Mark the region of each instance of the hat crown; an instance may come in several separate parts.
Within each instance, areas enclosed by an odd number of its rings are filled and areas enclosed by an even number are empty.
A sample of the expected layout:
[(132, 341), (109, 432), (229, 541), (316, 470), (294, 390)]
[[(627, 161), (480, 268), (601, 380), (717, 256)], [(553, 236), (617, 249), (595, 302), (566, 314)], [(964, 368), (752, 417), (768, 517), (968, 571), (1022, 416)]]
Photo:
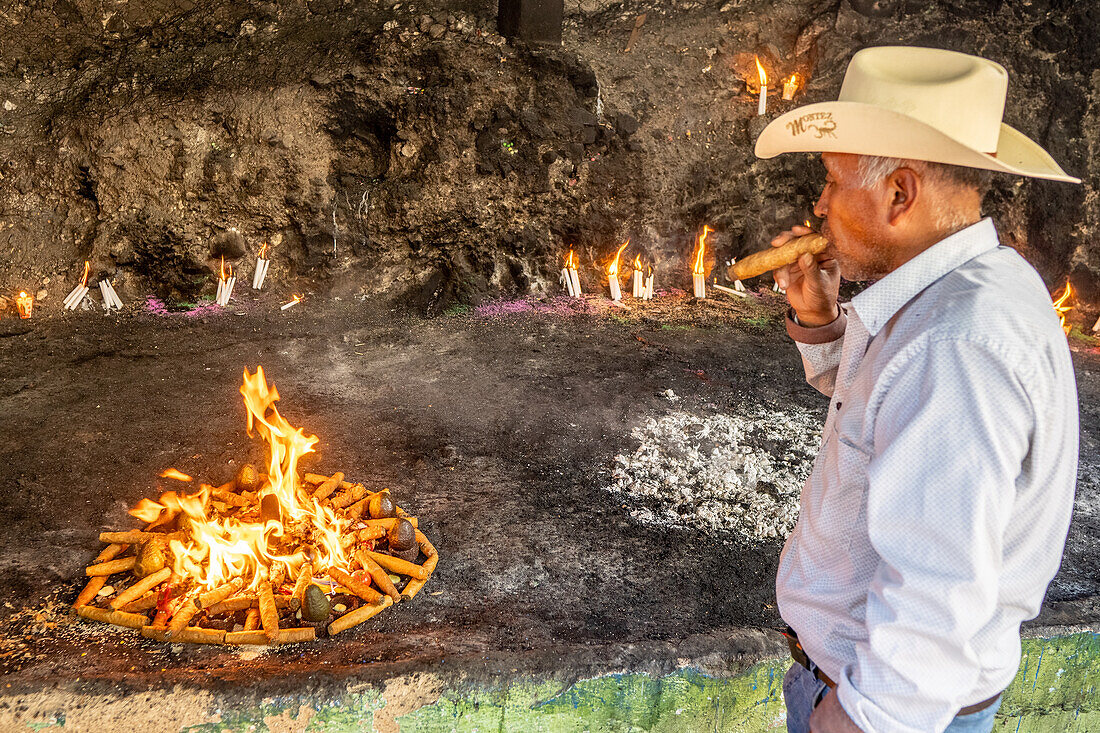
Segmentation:
[(838, 101), (870, 104), (902, 113), (929, 125), (969, 147), (989, 154), (997, 151), (1007, 91), (1008, 73), (1001, 65), (983, 58), (941, 49), (896, 46), (865, 48), (853, 56), (845, 75)]

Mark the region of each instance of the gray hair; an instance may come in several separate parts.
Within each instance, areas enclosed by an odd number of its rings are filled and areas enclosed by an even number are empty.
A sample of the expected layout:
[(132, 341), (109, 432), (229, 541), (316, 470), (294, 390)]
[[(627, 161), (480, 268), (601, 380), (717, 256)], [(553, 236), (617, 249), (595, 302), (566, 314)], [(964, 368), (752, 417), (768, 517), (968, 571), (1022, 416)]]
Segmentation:
[[(974, 189), (983, 197), (992, 184), (992, 171), (948, 164), (925, 161), (877, 156), (859, 155), (857, 165), (860, 185), (865, 188), (874, 188), (885, 178), (900, 168), (907, 167), (916, 171), (927, 181), (935, 185), (942, 184), (947, 186)], [(938, 212), (937, 223), (943, 231), (957, 231), (973, 223), (967, 215), (960, 211), (947, 207)]]

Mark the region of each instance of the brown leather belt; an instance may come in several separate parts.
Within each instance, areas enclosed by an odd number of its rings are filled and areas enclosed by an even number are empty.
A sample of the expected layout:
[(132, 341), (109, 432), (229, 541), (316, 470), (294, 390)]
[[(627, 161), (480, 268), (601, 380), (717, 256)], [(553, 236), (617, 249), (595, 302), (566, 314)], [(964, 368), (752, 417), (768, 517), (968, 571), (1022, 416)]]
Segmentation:
[[(835, 689), (836, 683), (823, 672), (817, 665), (812, 663), (799, 641), (795, 632), (788, 626), (783, 633), (787, 639), (791, 654), (793, 660), (814, 674), (815, 678), (822, 682), (830, 689)], [(996, 702), (1000, 697), (1002, 693), (997, 693), (989, 698), (974, 704), (963, 707), (957, 712), (956, 716), (973, 714), (986, 709)]]

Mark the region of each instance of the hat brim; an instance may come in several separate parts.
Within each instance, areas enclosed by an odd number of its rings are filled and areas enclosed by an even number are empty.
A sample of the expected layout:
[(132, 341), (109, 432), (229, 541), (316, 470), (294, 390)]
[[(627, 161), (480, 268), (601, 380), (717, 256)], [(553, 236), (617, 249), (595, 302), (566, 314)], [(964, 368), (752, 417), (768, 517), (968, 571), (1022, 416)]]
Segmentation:
[(1080, 184), (1080, 179), (1068, 175), (1041, 146), (1010, 126), (1002, 123), (996, 154), (990, 154), (975, 150), (929, 125), (905, 114), (866, 103), (832, 101), (807, 105), (785, 113), (770, 123), (756, 140), (755, 153), (759, 158), (769, 158), (787, 152), (834, 152), (922, 160), (983, 169), (1036, 178)]

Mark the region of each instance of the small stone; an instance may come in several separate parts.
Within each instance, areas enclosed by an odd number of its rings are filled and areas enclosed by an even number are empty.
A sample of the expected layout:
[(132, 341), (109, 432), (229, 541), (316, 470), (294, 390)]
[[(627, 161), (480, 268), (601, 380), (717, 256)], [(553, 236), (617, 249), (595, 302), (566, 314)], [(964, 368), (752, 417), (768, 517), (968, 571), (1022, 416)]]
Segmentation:
[(446, 26), (439, 24), (434, 24), (429, 28), (428, 33), (429, 37), (433, 39), (438, 39), (445, 35), (446, 31)]
[(44, 289), (39, 289), (36, 294), (36, 300), (43, 301), (47, 299), (48, 295), (48, 291)]
[(17, 108), (14, 103), (9, 100), (5, 100), (3, 103), (4, 110), (8, 111), (12, 111)]

